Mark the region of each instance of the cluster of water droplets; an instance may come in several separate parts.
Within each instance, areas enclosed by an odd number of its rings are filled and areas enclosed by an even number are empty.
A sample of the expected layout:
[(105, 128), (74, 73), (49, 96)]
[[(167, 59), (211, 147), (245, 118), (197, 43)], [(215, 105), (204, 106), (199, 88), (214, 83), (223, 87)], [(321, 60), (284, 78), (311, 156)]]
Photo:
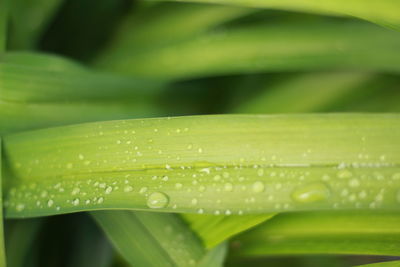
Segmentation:
[[(50, 176), (51, 180), (36, 178), (37, 182), (17, 185), (7, 192), (5, 204), (7, 209), (19, 212), (26, 210), (56, 210), (91, 209), (121, 205), (125, 208), (137, 208), (164, 209), (175, 211), (220, 214), (227, 215), (301, 209), (356, 208), (368, 208), (373, 209), (382, 206), (393, 208), (400, 203), (400, 173), (398, 167), (390, 165), (385, 154), (373, 159), (363, 151), (357, 155), (355, 162), (326, 165), (314, 165), (305, 161), (312, 156), (313, 150), (308, 149), (298, 155), (299, 161), (294, 163), (283, 159), (277, 154), (258, 152), (259, 158), (249, 153), (247, 157), (240, 155), (229, 156), (227, 160), (216, 162), (208, 162), (210, 147), (192, 141), (179, 143), (180, 138), (191, 132), (189, 127), (161, 129), (154, 127), (146, 128), (146, 132), (136, 137), (138, 130), (127, 127), (123, 121), (115, 125), (114, 131), (105, 131), (101, 125), (92, 133), (87, 134), (85, 138), (97, 138), (96, 149), (71, 153), (66, 156), (62, 148), (57, 148), (53, 154), (23, 162), (15, 161), (13, 168), (28, 177), (39, 173)], [(166, 149), (166, 141), (157, 139), (158, 135), (168, 136), (170, 142), (179, 142), (174, 151)], [(52, 172), (57, 174), (61, 179), (57, 183), (57, 177), (51, 177)], [(81, 171), (83, 175), (73, 175), (76, 170)], [(251, 145), (241, 146), (250, 149)]]

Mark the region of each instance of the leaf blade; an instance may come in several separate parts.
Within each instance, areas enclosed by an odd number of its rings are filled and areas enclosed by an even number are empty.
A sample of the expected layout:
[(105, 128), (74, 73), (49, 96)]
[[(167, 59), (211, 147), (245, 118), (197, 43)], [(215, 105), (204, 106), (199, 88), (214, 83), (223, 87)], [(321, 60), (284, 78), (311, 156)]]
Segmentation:
[[(5, 156), (12, 174), (5, 180), (6, 217), (29, 217), (89, 210), (123, 208), (128, 209), (217, 214), (253, 214), (288, 210), (353, 209), (398, 209), (399, 159), (399, 117), (395, 114), (322, 114), (316, 115), (286, 115), (265, 116), (238, 115), (185, 117), (93, 123), (46, 129), (5, 136)], [(26, 193), (38, 196), (37, 203), (25, 202)]]
[(237, 239), (238, 245), (236, 253), (242, 253), (247, 256), (262, 255), (315, 254), (339, 254), (378, 255), (391, 255), (396, 256), (400, 255), (399, 244), (399, 232), (397, 227), (400, 217), (397, 213), (377, 211), (359, 212), (330, 211), (328, 212), (288, 213), (278, 215), (273, 219), (253, 230), (245, 233)]

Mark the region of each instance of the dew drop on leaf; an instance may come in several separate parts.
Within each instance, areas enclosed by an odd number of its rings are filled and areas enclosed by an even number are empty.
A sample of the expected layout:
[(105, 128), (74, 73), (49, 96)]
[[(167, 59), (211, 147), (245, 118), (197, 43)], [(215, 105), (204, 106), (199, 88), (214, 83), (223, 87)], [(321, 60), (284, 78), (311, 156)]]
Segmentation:
[(231, 192), (233, 189), (233, 185), (230, 183), (226, 183), (224, 186), (224, 191)]
[(80, 199), (79, 198), (75, 198), (72, 202), (73, 205), (75, 206), (79, 205), (80, 201)]
[(354, 188), (360, 186), (360, 181), (358, 179), (354, 178), (349, 181), (349, 186)]
[(105, 193), (108, 194), (110, 194), (113, 190), (114, 189), (110, 186), (109, 186), (105, 189)]
[(127, 193), (132, 191), (133, 189), (133, 187), (129, 185), (126, 185), (124, 188), (124, 192), (128, 192)]
[(252, 186), (252, 188), (253, 192), (258, 193), (260, 193), (264, 191), (265, 190), (265, 186), (263, 182), (259, 181), (256, 181)]
[(147, 204), (149, 208), (155, 208), (155, 209), (159, 208), (163, 208), (167, 206), (169, 202), (169, 198), (165, 193), (159, 192), (154, 192), (150, 194), (147, 200)]
[(291, 196), (292, 196), (293, 200), (300, 203), (311, 203), (325, 200), (329, 197), (330, 193), (330, 191), (326, 185), (322, 183), (312, 183), (300, 187), (294, 190), (294, 191)]

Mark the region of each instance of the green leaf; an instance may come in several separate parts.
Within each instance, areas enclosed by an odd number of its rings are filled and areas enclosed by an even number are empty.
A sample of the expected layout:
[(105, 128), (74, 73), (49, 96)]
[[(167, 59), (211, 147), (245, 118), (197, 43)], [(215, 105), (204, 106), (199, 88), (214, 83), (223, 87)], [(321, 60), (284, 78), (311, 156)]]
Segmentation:
[(42, 226), (44, 220), (41, 218), (34, 218), (36, 219), (14, 220), (6, 220), (5, 231), (5, 239), (7, 258), (7, 266), (12, 267), (22, 267), (27, 265), (29, 254), (35, 244), (35, 240), (38, 232)]
[(385, 262), (375, 263), (373, 264), (359, 265), (361, 267), (399, 267), (400, 265), (400, 261), (389, 261)]
[(313, 0), (234, 0), (189, 0), (186, 2), (214, 3), (248, 7), (266, 8), (308, 12), (331, 15), (336, 15), (340, 14), (354, 16), (393, 28), (400, 29), (400, 18), (398, 15), (400, 12), (400, 3), (395, 0), (327, 0), (325, 1)]
[(301, 210), (352, 209), (399, 209), (400, 162), (400, 118), (398, 114), (319, 114), (315, 115), (232, 115), (184, 117), (114, 121), (66, 126), (13, 134), (4, 137), (4, 147), (5, 159), (11, 174), (5, 180), (6, 217), (30, 217), (100, 209), (129, 209), (212, 214), (253, 214)]
[(48, 102), (54, 103), (77, 102), (82, 102), (86, 100), (97, 101), (114, 100), (121, 100), (127, 97), (139, 99), (142, 99), (151, 95), (160, 88), (160, 84), (152, 81), (129, 77), (111, 75), (104, 73), (94, 72), (75, 62), (61, 57), (44, 54), (14, 52), (5, 54), (1, 56), (0, 69), (0, 77), (2, 84), (0, 89), (2, 101), (39, 103)]
[(199, 267), (220, 267), (224, 266), (224, 262), (227, 252), (227, 243), (225, 242), (226, 243), (222, 243), (215, 247), (204, 256), (196, 266)]
[(3, 53), (6, 49), (7, 38), (8, 30), (8, 15), (9, 11), (8, 4), (9, 6), (8, 0), (2, 0), (0, 3), (0, 53)]
[(116, 34), (106, 49), (100, 55), (95, 64), (107, 67), (108, 61), (118, 56), (140, 52), (144, 50), (154, 49), (173, 43), (188, 39), (223, 23), (248, 14), (254, 12), (253, 9), (228, 6), (180, 3), (162, 3), (146, 9), (139, 13), (135, 12), (126, 18), (119, 28)]
[(355, 21), (342, 22), (326, 20), (322, 20), (318, 23), (310, 22), (298, 22), (294, 23), (286, 22), (250, 25), (217, 30), (161, 48), (137, 53), (124, 53), (109, 60), (103, 68), (110, 71), (146, 77), (169, 79), (183, 79), (213, 75), (248, 73), (257, 73), (267, 71), (285, 71), (339, 69), (398, 72), (400, 59), (397, 47), (400, 47), (400, 33), (366, 23)]
[(10, 38), (10, 47), (13, 49), (30, 49), (36, 46), (39, 39), (45, 30), (47, 25), (50, 21), (62, 2), (61, 0), (42, 0), (38, 1), (20, 0), (12, 0), (10, 7), (10, 17), (12, 24), (12, 28)]
[(148, 102), (162, 88), (159, 83), (141, 79), (105, 74), (92, 71), (74, 62), (61, 57), (43, 54), (38, 54), (26, 53), (8, 53), (1, 56), (0, 69), (0, 132), (3, 133), (41, 127), (45, 127), (100, 120), (123, 119), (161, 114), (161, 109)]
[(266, 255), (320, 254), (346, 254), (369, 255), (387, 255), (400, 256), (400, 232), (398, 226), (400, 222), (400, 216), (397, 212), (377, 211), (356, 212), (342, 211), (331, 211), (327, 212), (289, 213), (277, 215), (266, 223), (259, 226), (239, 236), (232, 245), (236, 248), (233, 253), (247, 256)]
[(274, 214), (257, 215), (229, 216), (225, 216), (191, 214), (183, 214), (182, 216), (189, 224), (192, 230), (200, 237), (207, 248), (212, 248), (231, 237), (237, 234), (253, 227), (268, 220), (274, 216)]
[[(4, 240), (3, 221), (3, 208), (0, 208), (0, 266), (6, 266), (6, 257), (4, 245)], [(3, 207), (2, 185), (3, 181), (2, 180), (2, 164), (3, 166), (2, 156), (0, 152), (0, 207)], [(2, 151), (2, 140), (0, 137), (0, 151)]]
[(235, 109), (235, 113), (291, 113), (314, 112), (323, 111), (330, 107), (342, 99), (350, 96), (356, 91), (367, 91), (364, 87), (375, 80), (377, 75), (366, 73), (336, 72), (328, 72), (316, 73), (311, 73), (301, 74), (277, 83), (275, 86), (267, 86), (262, 93), (255, 96)]
[(166, 214), (139, 212), (122, 211), (99, 211), (90, 213), (95, 219), (110, 239), (113, 244), (129, 263), (135, 266), (194, 266), (201, 260), (204, 250), (200, 241), (180, 219), (180, 218), (172, 214)]

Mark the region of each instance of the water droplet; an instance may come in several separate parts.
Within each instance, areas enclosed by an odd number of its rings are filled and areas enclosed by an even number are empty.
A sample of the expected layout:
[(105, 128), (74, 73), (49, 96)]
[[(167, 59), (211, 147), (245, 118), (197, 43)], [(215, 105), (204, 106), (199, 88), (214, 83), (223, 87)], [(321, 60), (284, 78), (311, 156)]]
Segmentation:
[(21, 203), (20, 203), (16, 205), (16, 211), (19, 212), (25, 209), (25, 205)]
[(330, 193), (330, 192), (326, 185), (322, 183), (312, 183), (298, 188), (292, 193), (292, 197), (296, 202), (303, 203), (311, 203), (325, 200), (329, 197)]
[(47, 205), (48, 207), (52, 207), (54, 203), (54, 202), (51, 198), (49, 201), (48, 199)]
[(45, 189), (44, 191), (41, 192), (40, 196), (43, 198), (47, 197), (48, 193)]
[(147, 203), (148, 207), (157, 209), (158, 208), (163, 208), (167, 206), (169, 202), (169, 199), (167, 195), (161, 192), (154, 192), (150, 194), (147, 200)]
[(348, 170), (343, 170), (339, 171), (337, 175), (339, 177), (337, 178), (341, 178), (343, 179), (352, 177), (352, 173)]
[(80, 188), (74, 188), (71, 193), (72, 195), (76, 195), (80, 192)]
[(224, 190), (228, 192), (231, 192), (233, 189), (233, 185), (230, 183), (226, 183), (224, 186)]
[(360, 181), (358, 179), (354, 178), (349, 181), (349, 186), (354, 188), (360, 186)]
[(148, 188), (146, 187), (142, 187), (139, 191), (140, 194), (143, 194), (147, 192)]
[(358, 197), (359, 195), (359, 198), (363, 199), (367, 197), (367, 193), (364, 189), (363, 191), (359, 192)]
[(204, 212), (204, 210), (202, 209), (200, 209), (196, 212), (199, 214), (203, 214)]
[(175, 186), (176, 189), (180, 189), (184, 186), (180, 183), (176, 183)]
[(100, 204), (104, 202), (104, 198), (103, 197), (99, 197), (97, 201), (98, 204)]
[(110, 194), (113, 190), (114, 189), (110, 186), (108, 186), (105, 190), (105, 194)]
[(196, 205), (198, 202), (199, 201), (195, 198), (194, 197), (191, 201), (192, 206), (193, 205)]
[(79, 198), (75, 198), (72, 202), (73, 205), (75, 206), (79, 205), (80, 201), (80, 199)]
[(84, 159), (84, 156), (81, 154), (79, 154), (78, 157), (81, 161), (82, 160)]
[(256, 181), (252, 186), (252, 188), (253, 192), (258, 193), (260, 193), (264, 191), (265, 190), (265, 186), (263, 182), (259, 181)]
[(219, 181), (221, 178), (221, 176), (219, 175), (215, 175), (213, 179), (216, 181)]
[[(129, 185), (126, 185), (124, 188), (124, 192), (131, 192), (133, 189), (133, 187)], [(125, 183), (127, 182), (126, 180)]]

